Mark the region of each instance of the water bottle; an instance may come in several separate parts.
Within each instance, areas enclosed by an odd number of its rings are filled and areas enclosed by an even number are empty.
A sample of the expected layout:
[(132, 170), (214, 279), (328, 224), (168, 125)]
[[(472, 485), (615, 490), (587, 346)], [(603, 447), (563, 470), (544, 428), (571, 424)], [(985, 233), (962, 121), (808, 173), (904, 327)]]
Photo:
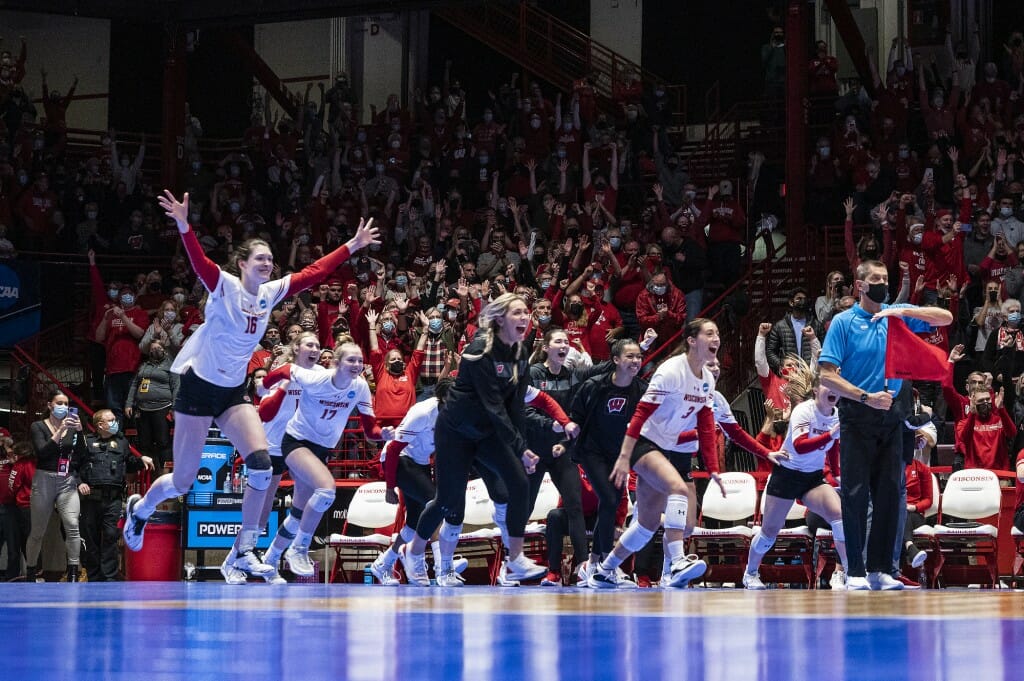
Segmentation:
[(232, 477), (231, 472), (232, 471), (228, 470), (225, 475), (222, 490), (225, 494), (233, 492), (232, 485)]
[(365, 564), (363, 572), (363, 583), (367, 585), (372, 585), (374, 582), (374, 578), (372, 573), (370, 564)]
[(922, 589), (928, 589), (928, 578), (926, 570), (923, 565), (919, 570), (918, 577), (918, 581)]

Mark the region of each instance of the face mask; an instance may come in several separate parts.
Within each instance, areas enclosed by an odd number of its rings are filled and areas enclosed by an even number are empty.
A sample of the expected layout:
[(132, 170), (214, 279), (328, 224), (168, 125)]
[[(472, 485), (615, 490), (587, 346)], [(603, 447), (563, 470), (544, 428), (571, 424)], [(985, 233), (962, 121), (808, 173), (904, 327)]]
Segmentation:
[(937, 97), (933, 99), (933, 104), (934, 108), (939, 109), (937, 108), (942, 108), (944, 104), (944, 98), (940, 97)]
[(231, 167), (230, 169), (230, 173), (231, 177), (238, 177), (240, 174), (240, 169), (237, 167)]
[(388, 321), (382, 324), (382, 329), (384, 333), (388, 334), (393, 333), (396, 327), (393, 322)]
[(539, 315), (537, 318), (539, 324), (543, 325), (547, 325), (552, 319), (551, 315)]
[(489, 156), (485, 155), (481, 155), (478, 157), (479, 163), (482, 166), (486, 166), (489, 162)]
[(904, 159), (905, 159), (909, 158), (910, 154), (909, 150), (905, 149), (901, 149), (898, 153), (899, 154), (899, 158)]
[(382, 164), (378, 164), (376, 165), (375, 166), (375, 170), (377, 174), (383, 174), (386, 167)]
[(119, 431), (119, 422), (115, 421), (108, 424), (108, 430), (111, 435), (116, 435)]
[(135, 297), (130, 294), (122, 294), (120, 300), (124, 306), (129, 307), (133, 305), (135, 301)]
[(404, 276), (398, 276), (400, 277), (396, 277), (395, 282), (398, 286), (406, 286), (408, 283), (408, 278)]
[(913, 234), (910, 241), (916, 245), (918, 245), (922, 242), (923, 238), (923, 234)]
[(880, 304), (884, 304), (888, 299), (888, 288), (887, 284), (880, 283), (876, 284), (870, 284), (865, 294), (870, 299), (874, 302)]
[(184, 304), (186, 299), (185, 295), (181, 293), (177, 293), (172, 296), (172, 298), (179, 306)]
[(795, 311), (799, 311), (801, 312), (807, 310), (807, 301), (798, 301), (791, 304), (791, 308)]
[(165, 351), (161, 348), (151, 348), (149, 355), (150, 360), (156, 362), (160, 362), (165, 356)]
[(177, 315), (174, 310), (164, 310), (163, 316), (166, 321), (174, 321)]
[(987, 404), (980, 404), (976, 406), (976, 410), (979, 417), (986, 419), (990, 416), (991, 412), (991, 405)]
[(97, 211), (88, 211), (87, 210), (86, 215), (89, 220), (94, 220), (96, 219), (98, 215)]
[(199, 162), (192, 162), (191, 166), (194, 172), (198, 172), (201, 167), (201, 163)]
[(772, 429), (775, 435), (782, 435), (786, 433), (788, 428), (788, 421), (774, 421), (772, 425)]
[(568, 307), (568, 314), (575, 316), (579, 316), (583, 314), (584, 309), (582, 303), (571, 303)]
[(119, 291), (116, 289), (108, 289), (107, 294), (108, 292), (108, 297), (112, 300), (116, 300), (118, 296)]
[(1019, 326), (1021, 319), (1021, 312), (1013, 312), (1007, 315), (1007, 323), (1012, 326)]
[(68, 405), (55, 405), (52, 409), (52, 413), (54, 417), (60, 420), (65, 418), (68, 414)]
[(449, 320), (454, 321), (457, 319), (458, 315), (458, 311), (454, 310), (449, 310), (447, 313)]
[(657, 296), (660, 296), (665, 294), (667, 290), (667, 286), (660, 286), (652, 285), (650, 289), (653, 294)]
[(828, 158), (830, 155), (830, 147), (826, 146), (819, 148), (820, 157), (824, 158)]
[(1003, 206), (999, 208), (1001, 217), (1008, 218), (1014, 213), (1012, 207), (1007, 206)]
[(374, 243), (369, 246), (371, 251), (376, 252), (380, 251), (382, 246), (382, 245), (378, 243)]
[(429, 320), (428, 325), (429, 331), (432, 333), (439, 333), (443, 327), (443, 323), (442, 319), (438, 318), (433, 319)]
[(390, 143), (390, 147), (393, 149), (397, 149), (399, 148), (401, 144), (400, 140), (395, 140)]
[(905, 67), (897, 67), (896, 70), (897, 75), (902, 78), (905, 75), (906, 71)]
[(696, 193), (697, 192), (690, 190), (688, 190), (684, 192), (684, 198), (691, 201), (695, 199)]
[(618, 250), (621, 246), (621, 238), (617, 237), (609, 237), (609, 243), (613, 250)]
[(494, 116), (490, 113), (484, 113), (483, 118), (484, 122), (488, 123), (492, 122)]
[(404, 361), (400, 360), (394, 360), (389, 363), (388, 367), (390, 372), (394, 374), (400, 374), (404, 371), (405, 367)]

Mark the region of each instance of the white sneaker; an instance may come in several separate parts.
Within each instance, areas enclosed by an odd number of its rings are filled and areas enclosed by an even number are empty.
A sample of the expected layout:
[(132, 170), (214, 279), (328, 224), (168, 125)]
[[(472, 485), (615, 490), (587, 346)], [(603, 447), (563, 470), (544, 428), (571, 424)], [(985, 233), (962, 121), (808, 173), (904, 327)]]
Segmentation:
[(372, 574), (379, 584), (386, 586), (396, 586), (400, 584), (400, 580), (395, 577), (393, 573), (392, 566), (385, 565), (379, 558), (369, 565)]
[(496, 581), (496, 585), (504, 587), (516, 587), (520, 586), (520, 582), (508, 576), (508, 561), (503, 559)]
[(873, 572), (868, 575), (867, 579), (871, 590), (904, 590), (904, 584), (885, 572)]
[(829, 585), (832, 590), (845, 590), (847, 585), (846, 575), (845, 570), (835, 569), (832, 574), (829, 581)]
[(547, 568), (538, 564), (521, 552), (515, 559), (506, 562), (506, 574), (507, 578), (517, 581), (529, 581), (539, 579), (543, 577), (547, 574)]
[(589, 588), (589, 578), (593, 573), (589, 559), (580, 564), (577, 569), (577, 581), (576, 586), (582, 588)]
[(659, 580), (657, 584), (658, 588), (671, 588), (671, 575), (665, 573)]
[(452, 568), (447, 571), (441, 573), (436, 576), (436, 585), (442, 587), (460, 587), (464, 586), (464, 579)]
[(408, 552), (408, 545), (403, 545), (399, 550), (399, 555), (409, 584), (424, 587), (430, 586), (430, 582), (426, 567), (424, 554), (412, 554)]
[(454, 555), (453, 558), (453, 568), (456, 573), (460, 575), (466, 570), (469, 564), (468, 559), (466, 559), (460, 555)]
[(871, 588), (866, 577), (855, 577), (847, 576), (846, 581), (846, 591), (861, 591), (870, 590)]
[(249, 549), (237, 554), (231, 564), (233, 568), (238, 570), (244, 573), (248, 576), (260, 577), (269, 581), (277, 571), (274, 567), (263, 562), (261, 558), (251, 549)]
[(616, 568), (616, 575), (618, 582), (618, 589), (638, 589), (639, 587), (632, 577), (619, 568)]
[(298, 576), (308, 577), (315, 575), (315, 568), (314, 564), (309, 557), (309, 546), (301, 546), (293, 544), (288, 547), (284, 554), (284, 559), (292, 573)]
[(617, 589), (619, 585), (617, 570), (610, 570), (606, 571), (599, 566), (590, 576), (588, 581), (590, 588), (601, 589)]
[(911, 567), (915, 569), (920, 569), (925, 563), (927, 561), (928, 555), (927, 551), (923, 550), (919, 550), (913, 557), (910, 562)]
[(232, 564), (236, 555), (233, 548), (229, 553), (220, 567), (220, 571), (227, 584), (232, 585), (240, 585), (246, 583), (246, 574), (240, 570), (236, 569)]
[(695, 554), (690, 554), (673, 561), (671, 570), (669, 586), (676, 588), (684, 588), (688, 582), (701, 576), (706, 572), (707, 564)]
[(275, 569), (273, 573), (269, 575), (264, 577), (265, 581), (269, 584), (273, 585), (277, 585), (288, 584), (287, 580)]
[(759, 577), (759, 573), (752, 573), (744, 572), (742, 579), (743, 587), (748, 590), (765, 590), (766, 586)]
[(135, 515), (134, 510), (140, 500), (142, 495), (134, 494), (128, 498), (126, 506), (125, 519), (122, 533), (125, 545), (132, 551), (139, 551), (143, 545), (144, 537), (144, 531), (147, 520), (139, 518)]

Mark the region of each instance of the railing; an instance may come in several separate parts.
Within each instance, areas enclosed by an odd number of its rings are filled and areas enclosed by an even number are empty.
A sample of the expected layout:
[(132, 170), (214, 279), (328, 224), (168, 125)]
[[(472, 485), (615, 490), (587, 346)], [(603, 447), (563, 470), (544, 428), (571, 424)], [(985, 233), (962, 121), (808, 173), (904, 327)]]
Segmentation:
[(618, 87), (627, 83), (626, 76), (633, 73), (639, 75), (644, 86), (648, 90), (659, 84), (673, 97), (674, 115), (673, 126), (685, 128), (687, 97), (685, 85), (674, 84), (644, 68), (548, 13), (527, 3), (489, 2), (471, 6), (434, 8), (435, 14), (561, 88), (570, 88), (573, 81), (597, 71), (595, 89), (605, 107), (613, 100)]

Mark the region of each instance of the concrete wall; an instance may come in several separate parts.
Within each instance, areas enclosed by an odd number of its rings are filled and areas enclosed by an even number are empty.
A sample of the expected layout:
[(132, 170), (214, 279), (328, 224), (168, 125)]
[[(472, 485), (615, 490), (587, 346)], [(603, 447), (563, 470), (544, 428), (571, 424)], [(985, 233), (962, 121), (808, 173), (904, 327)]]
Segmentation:
[(590, 0), (590, 31), (593, 39), (640, 65), (642, 56), (643, 24), (643, 0)]
[[(16, 59), (20, 46), (20, 35), (26, 38), (28, 49), (25, 78), (21, 84), (33, 99), (41, 97), (41, 69), (47, 70), (49, 87), (62, 93), (67, 93), (75, 74), (80, 80), (75, 96), (102, 95), (101, 97), (73, 101), (68, 109), (67, 120), (69, 127), (99, 130), (108, 128), (108, 111), (106, 95), (109, 85), (110, 23), (105, 20), (20, 12), (2, 11), (0, 15), (0, 35), (3, 39), (2, 48), (11, 51)], [(43, 108), (37, 104), (41, 118)]]
[(390, 94), (403, 95), (403, 83), (409, 82), (403, 76), (405, 54), (404, 45), (408, 20), (408, 14), (367, 17), (352, 20), (362, 22), (363, 40), (363, 77), (361, 102), (363, 106), (364, 121), (369, 114), (369, 108), (371, 104), (382, 110)]

